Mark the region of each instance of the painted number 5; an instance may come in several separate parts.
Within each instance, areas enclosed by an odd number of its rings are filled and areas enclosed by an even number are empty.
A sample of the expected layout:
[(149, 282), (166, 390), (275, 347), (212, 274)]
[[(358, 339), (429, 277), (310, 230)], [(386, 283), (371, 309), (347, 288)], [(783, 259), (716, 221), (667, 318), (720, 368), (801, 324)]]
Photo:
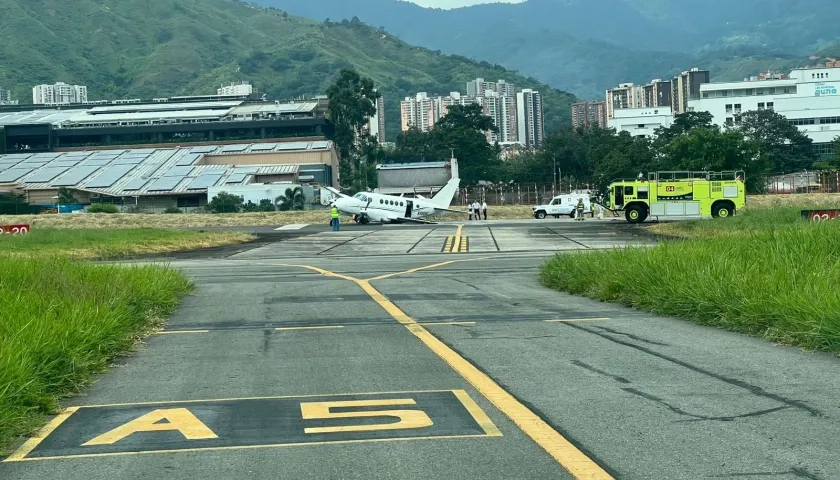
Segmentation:
[(346, 412), (334, 412), (330, 409), (337, 408), (382, 407), (405, 405), (416, 405), (415, 399), (388, 399), (380, 400), (313, 402), (301, 403), (302, 418), (306, 420), (352, 418), (387, 417), (394, 417), (400, 420), (394, 423), (305, 428), (304, 433), (309, 434), (344, 432), (355, 432), (403, 429), (425, 428), (433, 425), (431, 418), (424, 412), (420, 410), (381, 410)]

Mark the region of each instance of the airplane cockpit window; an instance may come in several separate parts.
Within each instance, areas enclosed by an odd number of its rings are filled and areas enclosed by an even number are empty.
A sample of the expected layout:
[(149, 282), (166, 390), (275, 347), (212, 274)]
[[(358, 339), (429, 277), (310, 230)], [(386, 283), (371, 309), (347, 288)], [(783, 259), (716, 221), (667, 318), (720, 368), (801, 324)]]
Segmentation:
[(364, 195), (362, 193), (358, 193), (352, 198), (361, 199), (359, 200), (364, 200)]

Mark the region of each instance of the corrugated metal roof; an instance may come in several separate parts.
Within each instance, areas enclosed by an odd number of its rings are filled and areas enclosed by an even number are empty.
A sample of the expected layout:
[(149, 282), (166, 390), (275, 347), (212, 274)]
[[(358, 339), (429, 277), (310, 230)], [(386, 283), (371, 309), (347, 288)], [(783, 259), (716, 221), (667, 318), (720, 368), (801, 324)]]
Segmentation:
[(287, 174), (293, 174), (299, 172), (299, 165), (272, 165), (270, 166), (266, 166), (260, 167), (256, 174), (257, 175)]
[(33, 111), (0, 113), (0, 125), (43, 124), (56, 124), (67, 120), (67, 119), (79, 114), (79, 110), (37, 110)]
[(100, 114), (93, 115), (86, 112), (80, 113), (75, 116), (68, 119), (67, 122), (74, 124), (95, 124), (125, 121), (144, 121), (170, 119), (217, 119), (227, 115), (230, 109), (222, 110), (216, 109), (214, 110), (192, 110), (170, 111), (157, 111), (126, 113)]
[[(206, 191), (206, 187), (195, 189), (212, 181), (214, 185), (224, 185), (229, 178), (246, 182), (251, 181), (254, 175), (278, 175), (299, 173), (300, 165), (250, 165), (246, 166), (226, 165), (177, 165), (184, 160), (195, 155), (196, 147), (180, 147), (165, 149), (121, 150), (101, 150), (93, 152), (55, 152), (53, 159), (46, 155), (38, 158), (39, 162), (26, 168), (27, 174), (8, 182), (29, 190), (48, 190), (57, 189), (59, 185), (109, 196), (121, 197), (191, 193), (200, 193)], [(0, 156), (0, 176), (16, 177), (20, 165), (15, 163), (27, 159), (30, 155), (12, 154)], [(324, 143), (331, 149), (333, 142), (280, 142), (271, 150), (259, 150), (259, 153), (307, 150)], [(224, 146), (208, 146), (205, 150), (214, 149), (201, 155), (220, 154)], [(157, 181), (166, 178), (166, 190), (150, 190), (161, 186)], [(140, 158), (139, 163), (126, 163), (126, 158)], [(53, 176), (57, 168), (61, 168), (63, 173)], [(258, 144), (246, 144), (246, 151)], [(138, 157), (138, 153), (148, 154), (145, 158)], [(93, 189), (95, 185), (109, 185)], [(30, 183), (29, 178), (40, 180)], [(293, 149), (282, 148), (293, 145)]]
[(235, 108), (231, 111), (231, 115), (244, 115), (263, 114), (278, 113), (282, 114), (295, 113), (309, 113), (315, 110), (318, 105), (316, 102), (301, 102), (303, 103), (281, 104), (259, 104), (243, 105)]
[(215, 109), (224, 108), (228, 109), (242, 104), (242, 101), (220, 101), (218, 102), (195, 102), (173, 103), (164, 103), (133, 105), (129, 104), (123, 105), (117, 105), (99, 106), (86, 110), (91, 114), (104, 114), (110, 112), (132, 112), (155, 111), (180, 110)]

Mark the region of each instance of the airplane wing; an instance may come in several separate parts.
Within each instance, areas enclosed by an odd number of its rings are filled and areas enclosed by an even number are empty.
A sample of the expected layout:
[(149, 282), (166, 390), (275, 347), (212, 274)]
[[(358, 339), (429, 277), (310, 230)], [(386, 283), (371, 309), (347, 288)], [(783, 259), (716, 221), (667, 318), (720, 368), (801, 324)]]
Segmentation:
[(393, 220), (395, 220), (403, 222), (408, 222), (424, 224), (436, 224), (436, 222), (415, 218), (402, 217), (398, 217)]
[(335, 195), (341, 198), (342, 197), (349, 197), (349, 196), (340, 192), (339, 190), (334, 188), (334, 187), (325, 186), (320, 188), (326, 190)]
[(457, 213), (467, 214), (470, 212), (466, 211), (463, 211), (450, 209), (446, 208), (434, 207), (434, 210), (439, 211), (444, 211), (448, 212)]

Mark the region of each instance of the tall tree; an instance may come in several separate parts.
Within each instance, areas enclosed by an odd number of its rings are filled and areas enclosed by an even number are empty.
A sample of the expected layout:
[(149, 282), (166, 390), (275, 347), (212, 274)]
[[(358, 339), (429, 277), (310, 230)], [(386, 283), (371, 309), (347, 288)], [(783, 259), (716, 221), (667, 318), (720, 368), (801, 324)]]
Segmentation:
[(365, 129), (369, 118), (376, 114), (376, 100), (381, 96), (374, 86), (374, 82), (369, 77), (363, 77), (352, 68), (346, 68), (341, 70), (336, 80), (327, 90), (328, 102), (328, 116), (334, 127), (333, 139), (338, 149), (341, 160), (347, 165), (350, 175), (354, 176), (359, 160), (359, 152), (364, 145), (372, 141)]
[(500, 174), (499, 148), (498, 144), (492, 145), (487, 142), (487, 132), (498, 132), (491, 117), (482, 114), (482, 107), (476, 103), (467, 105), (454, 105), (448, 108), (447, 114), (439, 121), (435, 125), (429, 133), (429, 141), (435, 158), (442, 160), (450, 157), (450, 151), (458, 160), (459, 174), (464, 184), (476, 183), (480, 180), (495, 180)]
[(746, 112), (736, 117), (736, 129), (748, 139), (754, 142), (758, 153), (762, 158), (763, 163), (769, 163), (779, 173), (790, 172), (812, 167), (816, 158), (811, 139), (788, 121), (785, 117), (772, 110), (756, 110)]

